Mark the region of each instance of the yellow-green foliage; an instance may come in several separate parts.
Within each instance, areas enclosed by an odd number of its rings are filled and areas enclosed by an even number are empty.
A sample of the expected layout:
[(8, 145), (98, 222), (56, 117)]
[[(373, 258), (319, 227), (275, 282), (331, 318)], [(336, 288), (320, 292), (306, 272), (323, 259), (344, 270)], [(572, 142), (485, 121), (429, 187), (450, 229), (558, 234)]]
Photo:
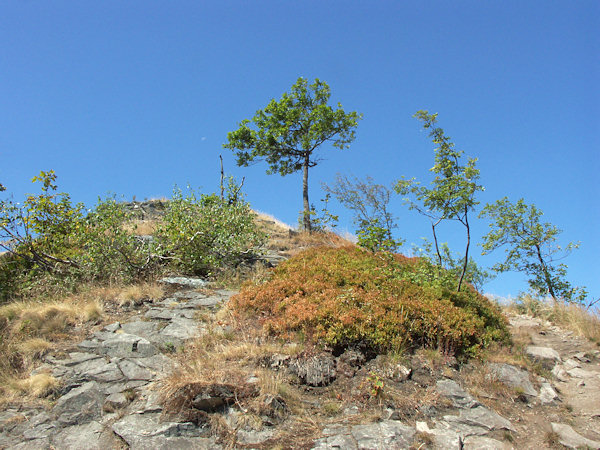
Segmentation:
[(231, 302), (233, 311), (244, 317), (260, 316), (265, 330), (272, 334), (289, 336), (300, 333), (310, 340), (340, 348), (356, 345), (371, 351), (382, 352), (393, 350), (397, 351), (425, 346), (460, 355), (473, 353), (495, 340), (509, 340), (506, 321), (498, 307), (472, 289), (457, 293), (426, 281), (420, 282), (417, 273), (422, 270), (421, 261), (387, 253), (373, 253), (351, 246), (339, 248), (316, 248), (302, 252), (277, 268), (269, 282), (259, 285), (247, 285)]

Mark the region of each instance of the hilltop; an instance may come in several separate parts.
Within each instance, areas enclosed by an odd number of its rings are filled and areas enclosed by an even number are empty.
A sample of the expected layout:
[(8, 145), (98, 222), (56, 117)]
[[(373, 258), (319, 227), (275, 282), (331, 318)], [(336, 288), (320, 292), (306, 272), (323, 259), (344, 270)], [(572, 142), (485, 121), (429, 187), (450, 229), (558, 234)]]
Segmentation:
[[(600, 326), (596, 317), (580, 313), (580, 333), (563, 328), (578, 307), (548, 307), (533, 300), (503, 309), (471, 289), (458, 296), (431, 282), (428, 265), (398, 256), (392, 259), (362, 250), (331, 232), (302, 234), (266, 215), (254, 215), (254, 221), (269, 237), (258, 253), (208, 279), (173, 272), (142, 283), (88, 286), (69, 296), (8, 303), (0, 307), (3, 353), (4, 379), (0, 432), (0, 448), (452, 448), (599, 448), (600, 352), (596, 343), (580, 334), (598, 339)], [(132, 205), (139, 235), (152, 235), (162, 214), (161, 201)], [(383, 298), (400, 299), (401, 311), (394, 311), (395, 303), (380, 302)]]

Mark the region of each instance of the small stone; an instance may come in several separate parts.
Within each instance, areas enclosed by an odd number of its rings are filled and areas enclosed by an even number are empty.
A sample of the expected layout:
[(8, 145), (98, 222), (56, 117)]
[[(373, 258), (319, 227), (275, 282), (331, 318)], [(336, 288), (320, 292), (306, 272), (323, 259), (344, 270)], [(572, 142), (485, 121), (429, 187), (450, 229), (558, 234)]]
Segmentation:
[(431, 431), (428, 426), (427, 422), (417, 421), (415, 425), (415, 428), (417, 432), (419, 432), (430, 433)]
[(566, 371), (563, 365), (558, 364), (552, 369), (552, 373), (556, 378), (556, 379), (563, 382), (567, 382), (569, 379), (568, 373)]
[(110, 324), (108, 325), (103, 328), (104, 331), (111, 332), (115, 332), (121, 328), (121, 326), (120, 322), (116, 322), (112, 324)]
[(564, 366), (566, 370), (570, 370), (574, 368), (581, 368), (581, 364), (577, 361), (573, 359), (568, 359), (564, 362)]
[(546, 382), (541, 385), (539, 397), (541, 403), (546, 404), (550, 403), (557, 399), (558, 399), (558, 395), (551, 385), (551, 384)]
[(455, 407), (462, 408), (471, 408), (479, 404), (475, 399), (471, 396), (457, 383), (453, 380), (447, 379), (437, 380), (436, 389), (439, 394), (450, 399)]
[(586, 363), (590, 363), (591, 361), (586, 355), (584, 352), (580, 352), (574, 355), (573, 354), (573, 358), (581, 362)]
[(103, 407), (103, 411), (108, 412), (113, 412), (121, 409), (127, 406), (129, 402), (125, 394), (121, 393), (115, 393), (108, 396), (105, 401)]
[(572, 369), (567, 371), (567, 372), (571, 377), (576, 378), (591, 378), (595, 376), (595, 373), (590, 371), (585, 370), (580, 368), (574, 368)]

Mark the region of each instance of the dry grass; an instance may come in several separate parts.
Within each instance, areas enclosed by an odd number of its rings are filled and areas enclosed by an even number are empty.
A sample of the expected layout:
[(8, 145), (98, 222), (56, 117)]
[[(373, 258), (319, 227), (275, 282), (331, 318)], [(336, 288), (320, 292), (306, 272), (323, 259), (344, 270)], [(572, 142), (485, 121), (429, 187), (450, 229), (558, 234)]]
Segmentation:
[(54, 386), (51, 377), (39, 375), (33, 378), (23, 379), (24, 374), (28, 373), (38, 365), (40, 360), (51, 351), (60, 349), (64, 343), (82, 338), (92, 327), (109, 318), (106, 308), (117, 311), (120, 306), (139, 304), (145, 299), (160, 298), (165, 294), (163, 288), (156, 283), (143, 283), (138, 285), (128, 286), (83, 286), (77, 294), (60, 297), (44, 297), (35, 301), (18, 301), (0, 306), (0, 403), (19, 398), (43, 397), (45, 392)]
[(16, 393), (33, 398), (40, 398), (45, 397), (52, 393), (59, 385), (58, 380), (50, 375), (45, 373), (41, 373), (39, 374), (33, 375), (25, 379), (15, 379), (8, 382), (9, 389)]
[(508, 305), (507, 308), (512, 311), (537, 317), (547, 320), (561, 327), (572, 331), (578, 335), (600, 344), (600, 318), (598, 314), (588, 310), (580, 305), (540, 300), (529, 296), (524, 296), (515, 303)]
[(148, 219), (150, 220), (134, 220), (128, 224), (127, 224), (125, 228), (128, 233), (139, 236), (153, 235), (158, 227), (160, 222), (157, 220)]

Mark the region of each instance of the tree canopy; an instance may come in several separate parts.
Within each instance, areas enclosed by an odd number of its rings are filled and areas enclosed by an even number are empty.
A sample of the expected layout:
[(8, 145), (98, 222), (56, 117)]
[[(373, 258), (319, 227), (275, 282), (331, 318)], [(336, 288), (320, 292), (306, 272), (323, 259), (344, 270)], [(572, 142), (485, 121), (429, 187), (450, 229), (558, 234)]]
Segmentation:
[(565, 280), (567, 265), (555, 262), (566, 257), (574, 249), (578, 248), (580, 244), (571, 242), (562, 247), (556, 243), (558, 235), (563, 231), (554, 225), (540, 222), (543, 212), (534, 205), (528, 205), (520, 198), (515, 204), (505, 197), (492, 204), (486, 204), (479, 217), (486, 217), (492, 220), (489, 233), (485, 236), (482, 244), (483, 254), (487, 254), (501, 247), (505, 247), (506, 259), (492, 267), (497, 272), (514, 270), (526, 273), (530, 277), (528, 281), (530, 287), (536, 294), (543, 295), (549, 294), (554, 300), (562, 299), (570, 301), (583, 301), (587, 293), (583, 288), (575, 287)]
[(300, 77), (292, 87), (290, 93), (284, 93), (280, 100), (272, 99), (264, 109), (257, 111), (252, 119), (244, 119), (237, 130), (228, 133), (228, 141), (223, 146), (235, 152), (238, 166), (248, 166), (253, 160), (265, 160), (268, 165), (267, 174), (278, 173), (283, 176), (303, 170), (303, 223), (306, 230), (311, 231), (310, 215), (310, 205), (308, 197), (308, 169), (317, 165), (320, 160), (314, 154), (315, 150), (325, 143), (329, 143), (335, 148), (346, 149), (355, 138), (355, 129), (359, 120), (362, 116), (356, 112), (346, 113), (339, 102), (336, 110), (327, 104), (331, 95), (329, 86), (324, 82), (317, 79), (311, 84), (304, 78)]
[[(463, 268), (458, 285), (459, 292), (467, 267), (470, 242), (470, 227), (467, 214), (479, 203), (475, 200), (476, 193), (485, 189), (477, 183), (479, 176), (479, 171), (476, 167), (477, 158), (468, 158), (466, 165), (462, 165), (460, 160), (464, 152), (455, 149), (455, 145), (445, 133), (443, 129), (437, 126), (437, 113), (430, 115), (428, 111), (420, 110), (414, 116), (423, 123), (423, 128), (429, 131), (429, 136), (435, 145), (435, 165), (429, 170), (436, 175), (431, 183), (432, 187), (423, 186), (414, 179), (402, 179), (397, 182), (395, 189), (397, 193), (407, 196), (405, 200), (409, 202), (411, 209), (415, 209), (432, 220), (432, 230), (440, 268), (442, 264), (442, 256), (440, 252), (436, 232), (436, 226), (443, 220), (455, 220), (461, 223), (466, 229), (467, 239)], [(411, 200), (408, 196), (412, 196), (416, 200)]]

